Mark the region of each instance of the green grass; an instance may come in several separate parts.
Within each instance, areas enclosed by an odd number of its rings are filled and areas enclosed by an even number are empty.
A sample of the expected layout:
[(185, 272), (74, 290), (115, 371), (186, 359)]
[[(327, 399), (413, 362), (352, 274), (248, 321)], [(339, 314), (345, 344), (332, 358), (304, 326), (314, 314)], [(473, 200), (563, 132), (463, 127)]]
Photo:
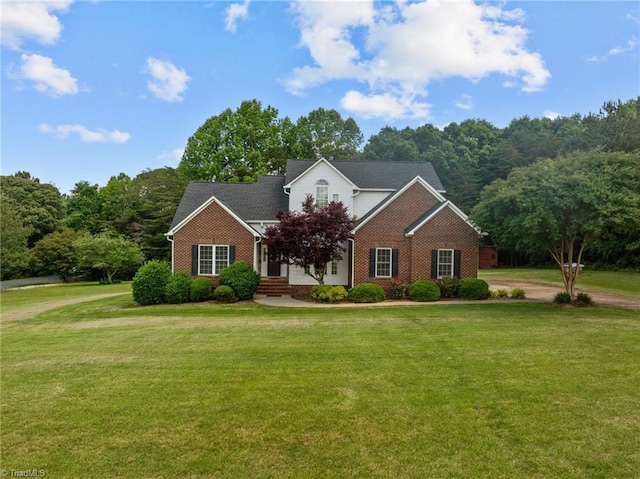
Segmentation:
[[(636, 478), (640, 467), (640, 320), (638, 311), (608, 308), (566, 308), (543, 304), (521, 303), (345, 308), (273, 308), (250, 303), (139, 307), (126, 295), (56, 308), (31, 318), (2, 322), (2, 469), (44, 469), (49, 477), (63, 477), (380, 478)], [(30, 290), (35, 302), (56, 289), (70, 296), (65, 286)], [(104, 292), (101, 286), (77, 291), (90, 297)], [(9, 308), (22, 297), (2, 294)]]
[[(585, 269), (579, 275), (576, 287), (589, 291), (616, 294), (640, 298), (640, 273), (625, 271), (620, 272), (604, 271), (597, 271)], [(559, 268), (542, 269), (538, 268), (498, 268), (494, 269), (483, 269), (479, 271), (479, 277), (486, 280), (504, 280), (523, 281), (563, 287), (561, 273)]]

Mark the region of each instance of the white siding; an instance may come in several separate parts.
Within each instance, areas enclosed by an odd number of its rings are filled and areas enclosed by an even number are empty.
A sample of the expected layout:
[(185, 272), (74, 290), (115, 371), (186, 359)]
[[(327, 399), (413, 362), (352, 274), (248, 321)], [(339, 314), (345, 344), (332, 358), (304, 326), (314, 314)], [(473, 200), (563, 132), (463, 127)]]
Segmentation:
[(339, 200), (347, 207), (350, 214), (353, 214), (353, 189), (351, 184), (339, 173), (326, 163), (320, 162), (293, 183), (290, 193), (289, 202), (289, 209), (293, 211), (300, 211), (303, 202), (308, 194), (310, 194), (315, 197), (316, 183), (320, 178), (326, 180), (329, 184), (328, 198), (331, 202), (335, 194), (339, 195)]
[[(349, 263), (346, 257), (346, 252), (342, 261), (338, 262), (338, 275), (331, 275), (331, 264), (327, 264), (327, 273), (324, 277), (324, 283), (328, 285), (348, 285), (348, 273)], [(310, 276), (306, 275), (302, 269), (297, 267), (291, 266), (289, 269), (289, 284), (296, 285), (314, 285), (318, 284), (317, 281)]]
[(375, 192), (365, 191), (361, 193), (354, 198), (354, 209), (350, 210), (351, 214), (360, 218), (362, 217), (374, 207), (387, 197), (389, 195), (393, 192)]

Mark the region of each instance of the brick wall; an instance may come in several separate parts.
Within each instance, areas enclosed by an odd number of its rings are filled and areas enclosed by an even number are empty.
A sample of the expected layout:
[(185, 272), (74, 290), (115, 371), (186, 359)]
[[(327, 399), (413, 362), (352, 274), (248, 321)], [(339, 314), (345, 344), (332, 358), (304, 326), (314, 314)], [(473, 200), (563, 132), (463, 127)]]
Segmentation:
[(410, 283), (418, 279), (429, 279), (431, 275), (431, 250), (440, 248), (457, 249), (461, 250), (461, 276), (466, 277), (476, 277), (478, 260), (478, 234), (463, 220), (447, 208), (442, 211), (425, 225), (412, 237), (406, 237), (403, 231), (439, 201), (421, 184), (414, 184), (391, 204), (357, 231), (354, 244), (354, 283), (371, 282), (388, 290), (390, 278), (375, 278), (369, 276), (369, 250), (378, 247), (399, 249), (399, 262), (398, 275), (401, 281)]
[(208, 206), (178, 231), (174, 234), (174, 268), (176, 272), (183, 271), (191, 273), (191, 247), (196, 244), (235, 245), (235, 260), (254, 265), (254, 237), (251, 233), (218, 204), (214, 202)]
[(435, 249), (452, 249), (461, 251), (461, 264), (460, 273), (461, 277), (477, 277), (478, 263), (478, 252), (479, 234), (449, 208), (445, 208), (415, 233), (413, 237), (412, 254), (411, 260), (413, 269), (412, 274), (414, 280), (419, 278), (429, 279), (431, 275), (431, 251)]

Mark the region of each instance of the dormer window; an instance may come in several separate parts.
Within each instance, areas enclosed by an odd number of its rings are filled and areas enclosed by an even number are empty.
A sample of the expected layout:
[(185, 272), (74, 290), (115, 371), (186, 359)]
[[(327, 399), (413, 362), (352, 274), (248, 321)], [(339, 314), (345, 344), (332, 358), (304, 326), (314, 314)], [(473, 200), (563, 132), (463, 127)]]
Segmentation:
[(316, 196), (315, 194), (316, 202), (316, 206), (319, 208), (324, 208), (328, 205), (329, 189), (329, 184), (325, 179), (321, 179), (316, 182)]

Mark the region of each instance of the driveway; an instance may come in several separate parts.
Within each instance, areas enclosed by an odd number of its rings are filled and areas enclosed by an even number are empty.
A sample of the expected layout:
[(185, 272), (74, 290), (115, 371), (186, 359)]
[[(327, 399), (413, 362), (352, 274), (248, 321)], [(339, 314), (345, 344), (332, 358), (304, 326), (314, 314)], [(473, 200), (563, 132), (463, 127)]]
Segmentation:
[[(510, 291), (516, 288), (524, 289), (527, 299), (532, 299), (544, 302), (553, 302), (555, 295), (560, 292), (564, 291), (563, 287), (537, 284), (518, 281), (487, 281), (491, 290), (496, 291), (502, 289)], [(578, 288), (576, 292), (586, 292), (589, 294), (596, 305), (622, 307), (630, 309), (640, 310), (640, 300), (630, 297), (610, 294), (585, 291)]]

